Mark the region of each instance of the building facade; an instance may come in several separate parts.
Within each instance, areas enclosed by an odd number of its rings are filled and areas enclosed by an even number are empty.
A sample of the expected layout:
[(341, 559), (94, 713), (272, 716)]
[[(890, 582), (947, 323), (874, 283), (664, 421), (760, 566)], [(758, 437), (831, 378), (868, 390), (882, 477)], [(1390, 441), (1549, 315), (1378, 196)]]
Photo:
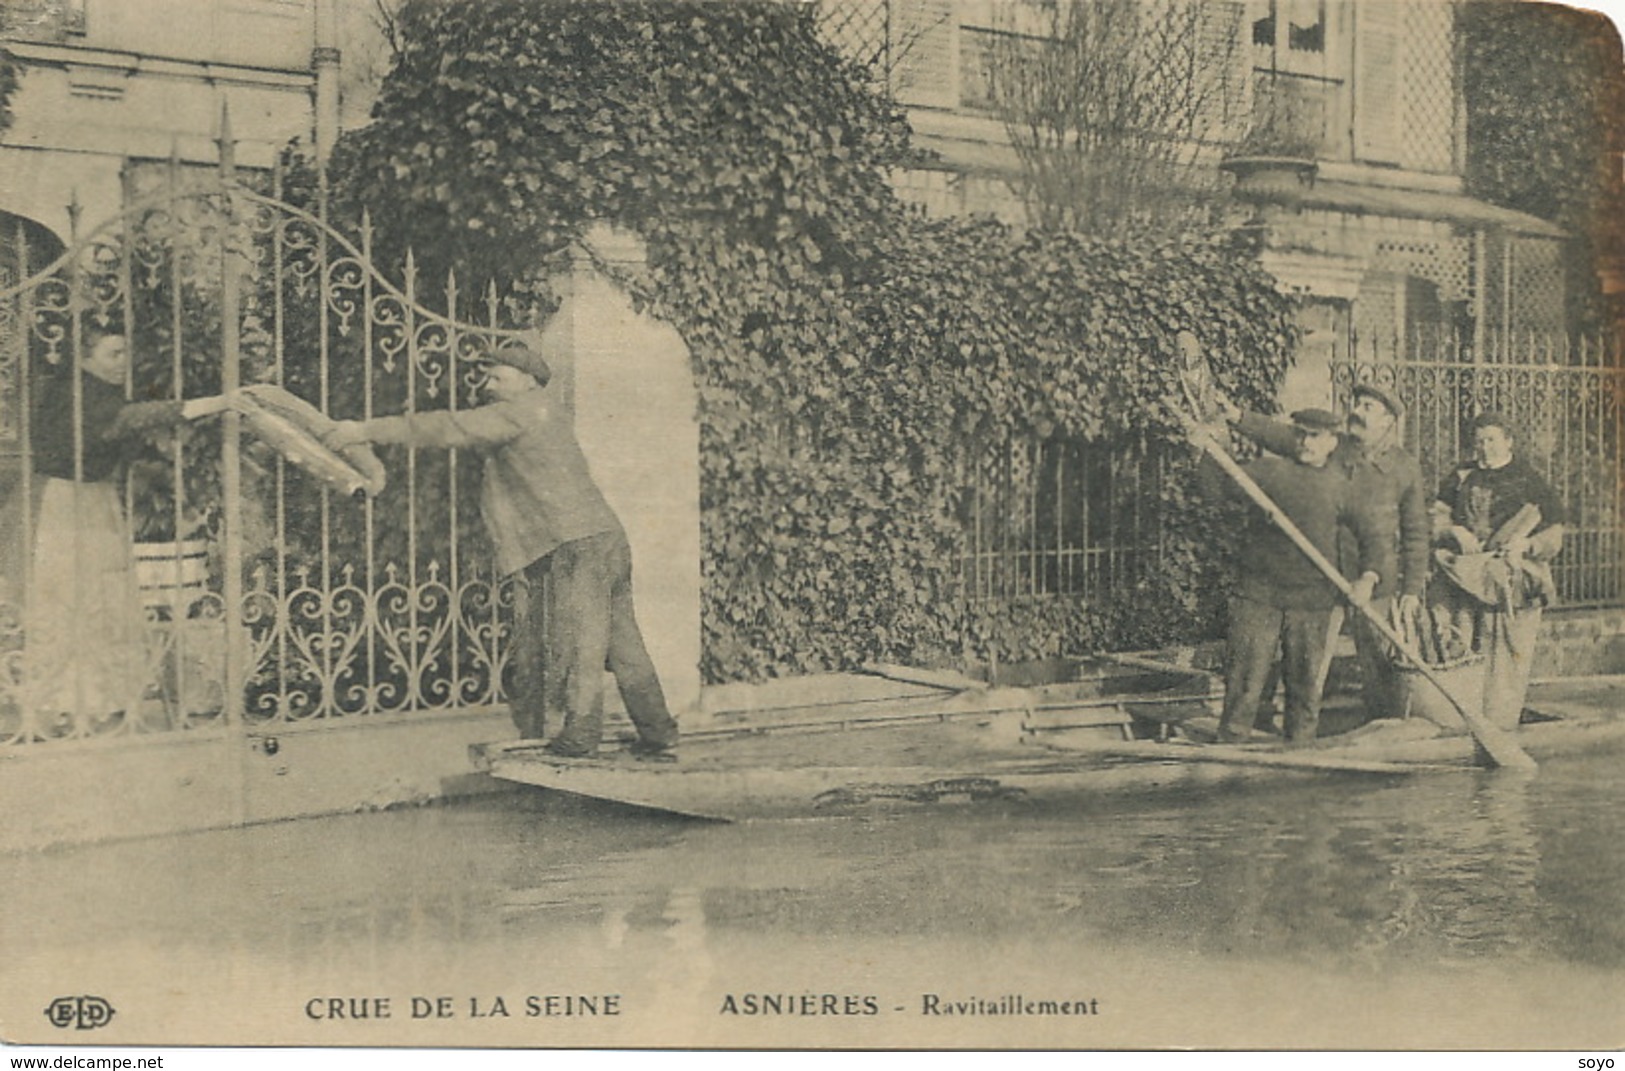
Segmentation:
[[(1281, 399), (1287, 405), (1329, 401), (1333, 350), (1353, 344), (1399, 358), (1415, 351), (1419, 339), (1451, 338), (1484, 352), (1495, 335), (1563, 329), (1562, 231), (1539, 219), (1473, 199), (1464, 193), (1466, 123), (1454, 5), (1434, 0), (1358, 3), (1348, 0), (1207, 0), (1193, 7), (1182, 0), (1130, 0), (1124, 5), (1150, 34), (1174, 20), (1188, 18), (1193, 44), (1215, 86), (1192, 158), (1230, 178), (1229, 224), (1256, 234), (1261, 261), (1285, 287), (1305, 295), (1305, 346)], [(878, 72), (907, 111), (919, 144), (936, 155), (937, 166), (899, 175), (899, 191), (929, 213), (989, 213), (1016, 222), (1025, 216), (1017, 179), (1021, 166), (1006, 124), (1012, 113), (989, 88), (1000, 41), (1022, 35), (1037, 52), (1054, 31), (1056, 5), (999, 4), (981, 0), (825, 0), (820, 14), (829, 39)]]
[(276, 154), (294, 139), (329, 147), (338, 132), (340, 47), (336, 5), (328, 0), (9, 0), (4, 6), (6, 48), (20, 68), (20, 85), (11, 107), (17, 119), (0, 138), (0, 210), (38, 222), (65, 240), (73, 228), (68, 209), (72, 202), (85, 220), (102, 221), (122, 209), (126, 162), (181, 160), (182, 164), (213, 165), (223, 109), (229, 108), (238, 162), (248, 168), (269, 167)]
[[(1625, 424), (1618, 339), (1565, 339), (1565, 261), (1570, 236), (1542, 219), (1478, 200), (1466, 193), (1467, 127), (1459, 5), (1441, 0), (1062, 0), (1050, 3), (974, 0), (822, 0), (818, 11), (826, 38), (869, 70), (906, 110), (918, 144), (934, 162), (895, 176), (901, 194), (927, 215), (986, 214), (1020, 225), (1034, 221), (1018, 141), (1052, 116), (1025, 111), (1019, 93), (1000, 97), (999, 79), (1011, 72), (1012, 43), (1060, 71), (1109, 80), (1087, 51), (1120, 57), (1134, 41), (1184, 33), (1194, 58), (1182, 82), (1206, 87), (1190, 129), (1190, 182), (1224, 184), (1207, 223), (1242, 234), (1283, 288), (1301, 295), (1301, 345), (1277, 399), (1283, 408), (1345, 405), (1355, 382), (1379, 380), (1408, 402), (1406, 435), (1429, 480), (1441, 479), (1467, 455), (1463, 429), (1471, 415), (1485, 408), (1504, 409), (1518, 426), (1521, 448), (1553, 484), (1571, 512), (1570, 540), (1557, 568), (1562, 605), (1577, 609), (1557, 624), (1541, 661), (1560, 673), (1615, 668), (1625, 654), (1617, 608), (1625, 597), (1625, 500), (1618, 477)], [(969, 535), (967, 576), (982, 599), (1013, 604), (1027, 598), (1090, 600), (1134, 579), (1133, 561), (1157, 540), (1155, 515), (1124, 507), (1161, 478), (1138, 454), (1087, 443), (1011, 443), (995, 447), (976, 495), (1001, 505)], [(1040, 471), (1039, 459), (1057, 456), (1094, 493), (1112, 498), (1112, 517), (1133, 516), (1130, 534), (1082, 525), (1038, 533), (1029, 518), (1059, 515), (1086, 495), (1009, 474)], [(1093, 584), (1051, 583), (1052, 561), (1066, 554), (1128, 566), (1103, 571)], [(1048, 128), (1052, 144), (1089, 135), (1083, 124)], [(1054, 85), (1044, 107), (1063, 107), (1073, 87)], [(1094, 20), (1076, 41), (1066, 19)], [(1115, 76), (1151, 78), (1158, 72), (1131, 68)]]

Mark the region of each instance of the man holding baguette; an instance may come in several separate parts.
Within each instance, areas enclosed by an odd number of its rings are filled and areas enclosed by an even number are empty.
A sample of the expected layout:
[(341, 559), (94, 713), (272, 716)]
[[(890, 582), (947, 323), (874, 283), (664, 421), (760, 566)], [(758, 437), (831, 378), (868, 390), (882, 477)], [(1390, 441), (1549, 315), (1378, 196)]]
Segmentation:
[(1488, 410), (1472, 420), (1473, 463), (1449, 475), (1440, 490), (1434, 511), (1450, 525), (1442, 535), (1451, 535), (1455, 550), (1437, 554), (1450, 596), (1475, 610), (1477, 648), (1486, 658), (1485, 719), (1502, 730), (1514, 730), (1519, 722), (1533, 664), (1543, 608), (1555, 599), (1555, 587), (1548, 563), (1561, 551), (1565, 530), (1563, 508), (1554, 490), (1526, 461), (1515, 456), (1515, 437), (1507, 417)]
[[(547, 750), (566, 759), (596, 756), (603, 731), (605, 670), (612, 672), (638, 737), (628, 750), (641, 759), (670, 760), (679, 734), (634, 614), (631, 551), (624, 529), (593, 478), (568, 416), (545, 388), (552, 374), (543, 356), (524, 346), (503, 348), (487, 366), (486, 403), (468, 410), (420, 412), (338, 424), (334, 445), (352, 442), (479, 450), (485, 456), (480, 509), (503, 575), (523, 574), (528, 592), (513, 639), (516, 683), (512, 712), (522, 739), (542, 739), (548, 719), (563, 719)], [(547, 592), (545, 650), (541, 592)]]

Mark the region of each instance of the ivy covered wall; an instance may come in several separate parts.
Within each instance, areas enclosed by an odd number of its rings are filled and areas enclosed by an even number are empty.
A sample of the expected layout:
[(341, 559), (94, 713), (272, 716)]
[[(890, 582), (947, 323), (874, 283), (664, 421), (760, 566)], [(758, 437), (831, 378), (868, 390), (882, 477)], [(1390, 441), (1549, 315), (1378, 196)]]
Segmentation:
[(369, 206), (386, 262), (413, 248), (420, 264), (500, 280), (515, 320), (546, 316), (546, 260), (595, 218), (633, 229), (649, 243), (650, 271), (635, 296), (681, 332), (693, 353), (701, 410), (705, 666), (710, 681), (841, 667), (869, 658), (939, 664), (1191, 638), (1213, 629), (1222, 528), (1207, 529), (1177, 464), (1159, 491), (1167, 531), (1158, 568), (1113, 600), (972, 606), (957, 581), (967, 444), (975, 435), (1067, 436), (1127, 450), (1179, 437), (1165, 399), (1174, 385), (1174, 333), (1191, 328), (1205, 343), (1218, 376), (1240, 398), (1267, 407), (1293, 347), (1291, 304), (1243, 251), (1214, 235), (1137, 242), (1015, 230), (978, 220), (926, 221), (903, 210), (888, 185), (888, 170), (910, 159), (907, 125), (890, 102), (868, 91), (864, 74), (820, 42), (803, 7), (755, 0), (728, 4), (651, 1), (589, 6), (565, 0), (413, 2), (400, 12), (401, 52), (367, 127), (346, 136), (335, 155), (334, 188), (352, 207)]
[(1473, 0), (1460, 6), (1458, 15), (1468, 139), (1465, 175), (1470, 193), (1558, 224), (1571, 234), (1566, 258), (1569, 325), (1587, 331), (1617, 327), (1622, 307), (1608, 308), (1599, 286), (1598, 267), (1625, 261), (1625, 184), (1620, 167), (1625, 148), (1625, 72), (1619, 31), (1606, 14), (1555, 4)]

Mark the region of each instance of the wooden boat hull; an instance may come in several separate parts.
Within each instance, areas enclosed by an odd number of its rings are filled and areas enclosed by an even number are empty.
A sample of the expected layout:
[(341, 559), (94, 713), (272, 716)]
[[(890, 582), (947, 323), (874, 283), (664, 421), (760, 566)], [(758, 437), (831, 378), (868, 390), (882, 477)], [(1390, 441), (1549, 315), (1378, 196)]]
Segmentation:
[[(1062, 711), (993, 690), (936, 703), (934, 709), (826, 710), (715, 727), (686, 737), (677, 763), (642, 762), (621, 747), (607, 747), (598, 759), (553, 757), (535, 741), (494, 744), (474, 749), (475, 765), (511, 782), (690, 817), (729, 821), (774, 820), (869, 813), (879, 809), (955, 807), (1084, 809), (1129, 795), (1188, 794), (1235, 783), (1271, 784), (1317, 777), (1404, 777), (1445, 770), (1478, 769), (1477, 748), (1469, 736), (1422, 736), (1431, 730), (1415, 722), (1380, 722), (1303, 751), (1268, 745), (1237, 746), (1138, 738), (1121, 704), (1095, 704)], [(1594, 700), (1565, 709), (1561, 718), (1523, 726), (1517, 739), (1537, 759), (1594, 751), (1625, 741), (1625, 721), (1614, 708)]]
[[(1089, 753), (1034, 755), (1025, 759), (982, 756), (954, 766), (828, 766), (729, 768), (651, 765), (619, 752), (594, 760), (559, 759), (533, 748), (514, 748), (487, 756), (484, 764), (497, 778), (566, 793), (690, 817), (729, 821), (772, 820), (842, 815), (892, 809), (952, 806), (1011, 807), (1086, 805), (1118, 794), (1182, 791), (1246, 779), (1267, 770), (1299, 776), (1327, 770), (1245, 764), (1124, 761)], [(1349, 772), (1413, 775), (1424, 767), (1348, 763), (1334, 769)]]

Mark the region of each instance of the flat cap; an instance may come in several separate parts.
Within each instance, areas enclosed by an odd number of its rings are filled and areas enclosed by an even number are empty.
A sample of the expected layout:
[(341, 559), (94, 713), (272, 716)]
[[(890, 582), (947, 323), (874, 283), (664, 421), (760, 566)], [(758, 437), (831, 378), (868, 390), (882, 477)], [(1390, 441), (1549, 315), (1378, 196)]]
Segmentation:
[(1336, 415), (1327, 410), (1316, 408), (1307, 408), (1292, 413), (1290, 420), (1295, 427), (1306, 432), (1315, 433), (1336, 433), (1341, 429), (1342, 423)]
[(1395, 417), (1403, 417), (1405, 413), (1405, 406), (1395, 393), (1388, 388), (1371, 383), (1362, 383), (1354, 386), (1352, 393), (1356, 400), (1363, 395), (1372, 397), (1379, 401), (1393, 413)]
[(546, 386), (551, 378), (551, 369), (547, 360), (537, 350), (522, 342), (511, 342), (489, 352), (483, 359), (488, 362), (508, 365), (532, 375), (540, 385)]

